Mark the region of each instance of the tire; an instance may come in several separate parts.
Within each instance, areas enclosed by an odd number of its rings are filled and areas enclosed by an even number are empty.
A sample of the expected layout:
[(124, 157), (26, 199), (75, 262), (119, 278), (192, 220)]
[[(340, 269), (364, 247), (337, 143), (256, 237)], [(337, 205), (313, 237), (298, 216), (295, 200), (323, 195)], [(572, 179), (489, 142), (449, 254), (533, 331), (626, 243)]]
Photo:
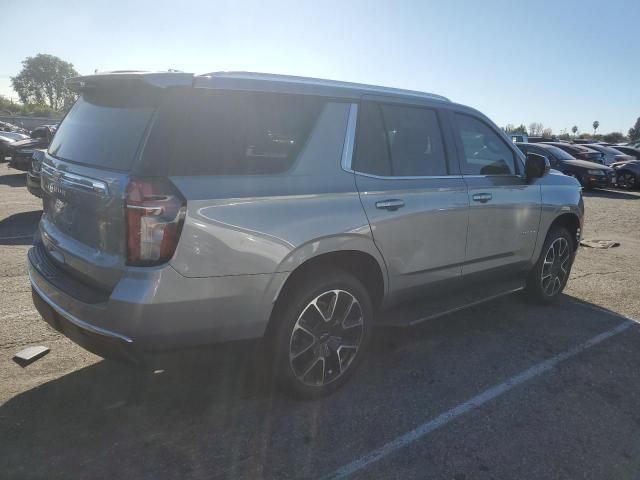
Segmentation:
[(619, 187), (628, 190), (633, 190), (637, 185), (635, 174), (631, 172), (626, 171), (622, 171), (617, 174), (617, 183)]
[(274, 331), (270, 341), (269, 355), (273, 365), (273, 373), (279, 387), (294, 396), (305, 399), (313, 399), (333, 392), (348, 380), (361, 362), (370, 341), (373, 316), (373, 307), (368, 291), (356, 277), (345, 271), (334, 269), (310, 271), (294, 289), (288, 291), (276, 307)]
[(539, 258), (528, 277), (525, 292), (530, 299), (540, 303), (550, 303), (556, 300), (564, 289), (569, 278), (574, 257), (574, 241), (568, 231), (562, 227), (554, 227), (548, 232)]

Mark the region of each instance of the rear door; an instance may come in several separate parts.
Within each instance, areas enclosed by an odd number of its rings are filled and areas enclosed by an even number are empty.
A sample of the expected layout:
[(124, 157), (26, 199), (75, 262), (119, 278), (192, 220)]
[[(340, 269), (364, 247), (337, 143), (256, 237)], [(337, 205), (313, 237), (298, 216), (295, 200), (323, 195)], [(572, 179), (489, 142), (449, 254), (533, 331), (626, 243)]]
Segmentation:
[(158, 101), (157, 92), (147, 89), (110, 90), (83, 93), (62, 122), (49, 148), (42, 165), (43, 215), (40, 225), (41, 239), (51, 258), (70, 273), (105, 289), (112, 288), (121, 276), (126, 260), (124, 197), (130, 170), (138, 154)]
[(465, 260), (462, 272), (466, 283), (476, 283), (489, 289), (501, 290), (504, 282), (521, 282), (524, 271), (528, 268), (536, 242), (541, 212), (541, 188), (537, 183), (528, 184), (523, 175), (523, 164), (515, 150), (491, 124), (481, 117), (456, 111), (451, 116), (457, 144), (462, 175), (468, 187), (469, 203), (469, 224)]
[(458, 287), (465, 251), (468, 210), (468, 200), (466, 187), (458, 169), (450, 142), (446, 141), (440, 113), (434, 108), (381, 101), (365, 100), (360, 106), (356, 149), (352, 165), (361, 199), (372, 229), (374, 240), (383, 255), (388, 269), (391, 298), (413, 293), (437, 293), (442, 287), (448, 292)]

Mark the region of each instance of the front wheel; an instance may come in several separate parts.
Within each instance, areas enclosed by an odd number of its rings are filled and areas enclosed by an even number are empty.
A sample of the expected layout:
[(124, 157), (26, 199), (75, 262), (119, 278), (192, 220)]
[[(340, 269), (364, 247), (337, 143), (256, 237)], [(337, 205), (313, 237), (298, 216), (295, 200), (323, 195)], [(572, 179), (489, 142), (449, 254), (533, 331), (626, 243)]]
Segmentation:
[(570, 234), (564, 227), (554, 227), (549, 231), (537, 263), (529, 275), (526, 287), (526, 292), (530, 298), (543, 303), (553, 302), (562, 292), (565, 287), (569, 277), (574, 257), (574, 244)]
[(294, 289), (286, 295), (274, 319), (277, 323), (272, 345), (275, 373), (279, 385), (292, 394), (304, 398), (314, 398), (328, 394), (348, 380), (362, 359), (369, 341), (373, 314), (372, 302), (367, 291), (360, 281), (349, 273), (338, 270), (325, 270), (310, 274)]
[(618, 186), (625, 189), (630, 190), (634, 189), (636, 185), (636, 178), (634, 174), (630, 172), (620, 172), (617, 177), (617, 182)]

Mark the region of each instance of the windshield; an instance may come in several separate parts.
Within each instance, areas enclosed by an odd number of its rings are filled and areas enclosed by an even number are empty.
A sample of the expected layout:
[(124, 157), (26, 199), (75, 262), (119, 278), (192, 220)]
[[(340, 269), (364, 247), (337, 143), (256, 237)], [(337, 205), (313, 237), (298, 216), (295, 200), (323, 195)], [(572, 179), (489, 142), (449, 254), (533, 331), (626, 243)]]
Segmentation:
[(145, 131), (155, 109), (156, 103), (155, 96), (148, 91), (131, 91), (123, 92), (101, 92), (81, 95), (60, 126), (49, 148), (49, 153), (55, 157), (69, 161), (116, 170), (128, 170), (132, 164)]

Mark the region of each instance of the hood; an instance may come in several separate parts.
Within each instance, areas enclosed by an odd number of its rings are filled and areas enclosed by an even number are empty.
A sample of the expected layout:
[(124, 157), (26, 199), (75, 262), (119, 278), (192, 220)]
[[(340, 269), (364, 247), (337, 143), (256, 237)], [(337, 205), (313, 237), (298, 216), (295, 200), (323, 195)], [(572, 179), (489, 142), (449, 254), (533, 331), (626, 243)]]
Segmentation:
[(632, 160), (630, 161), (616, 162), (611, 164), (614, 169), (618, 169), (619, 168), (624, 167), (627, 169), (635, 171), (640, 171), (640, 160)]
[(597, 163), (583, 160), (573, 159), (575, 160), (562, 160), (561, 162), (564, 164), (587, 169), (598, 169), (608, 171), (612, 168)]
[(40, 138), (27, 138), (27, 139), (16, 141), (11, 144), (12, 149), (31, 148), (40, 148), (48, 146), (48, 142), (44, 139)]

